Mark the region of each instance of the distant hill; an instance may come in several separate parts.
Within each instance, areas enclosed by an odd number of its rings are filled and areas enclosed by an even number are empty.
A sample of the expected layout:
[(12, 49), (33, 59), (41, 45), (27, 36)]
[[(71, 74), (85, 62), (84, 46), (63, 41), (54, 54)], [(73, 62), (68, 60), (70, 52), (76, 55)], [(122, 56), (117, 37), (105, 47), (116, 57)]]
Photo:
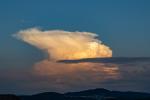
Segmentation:
[(102, 88), (97, 88), (99, 89), (94, 89), (88, 90), (77, 92), (71, 92), (65, 93), (65, 95), (70, 96), (77, 96), (77, 97), (81, 96), (85, 97), (83, 96), (87, 97), (85, 96), (96, 98), (98, 100), (107, 100), (108, 98), (110, 99), (111, 97), (111, 100), (113, 99), (114, 100), (150, 100), (150, 94), (148, 93), (132, 92), (128, 91), (128, 92), (112, 91), (107, 90)]
[(16, 96), (14, 95), (0, 95), (0, 100), (150, 100), (150, 93), (131, 92), (127, 92), (113, 91), (108, 90), (101, 88), (97, 88), (99, 89), (93, 89), (87, 90), (76, 92), (70, 92), (62, 94), (54, 92), (49, 92), (41, 93), (33, 95)]
[(46, 93), (35, 94), (37, 95), (25, 96), (20, 96), (21, 100), (97, 100), (95, 99), (82, 97), (78, 96), (74, 96), (73, 98), (73, 96), (69, 96), (62, 94), (54, 92), (44, 92)]

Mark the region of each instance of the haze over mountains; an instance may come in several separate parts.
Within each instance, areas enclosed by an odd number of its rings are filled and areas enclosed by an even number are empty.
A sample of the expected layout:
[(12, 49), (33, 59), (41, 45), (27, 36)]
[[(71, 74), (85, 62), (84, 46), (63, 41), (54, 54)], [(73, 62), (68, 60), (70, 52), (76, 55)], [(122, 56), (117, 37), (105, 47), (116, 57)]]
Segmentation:
[(128, 92), (112, 91), (106, 89), (100, 88), (96, 88), (98, 89), (93, 89), (87, 90), (76, 92), (69, 92), (61, 94), (62, 93), (52, 92), (47, 92), (31, 95), (24, 95), (20, 96), (10, 95), (0, 95), (0, 100), (150, 100), (150, 93), (134, 92), (126, 91)]

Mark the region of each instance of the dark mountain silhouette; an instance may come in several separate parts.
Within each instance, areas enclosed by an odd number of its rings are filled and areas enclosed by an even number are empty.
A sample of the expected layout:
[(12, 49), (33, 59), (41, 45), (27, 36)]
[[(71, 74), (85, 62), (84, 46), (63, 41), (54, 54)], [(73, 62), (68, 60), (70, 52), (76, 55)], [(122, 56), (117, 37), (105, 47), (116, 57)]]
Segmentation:
[(29, 95), (19, 96), (18, 97), (14, 95), (0, 95), (0, 100), (150, 100), (150, 93), (131, 92), (130, 91), (126, 92), (114, 91), (107, 90), (102, 88), (97, 88), (99, 89), (93, 89), (77, 92), (70, 92), (62, 94), (54, 92), (49, 92), (41, 93), (33, 95)]
[(70, 92), (62, 94), (53, 92), (47, 92), (34, 95), (28, 96), (20, 96), (21, 100), (150, 100), (150, 94), (148, 93), (132, 92), (128, 92), (112, 91), (101, 88), (97, 88), (99, 89), (93, 89), (77, 92)]
[(65, 100), (62, 98), (64, 98), (63, 94), (61, 94), (53, 92), (44, 92), (46, 93), (42, 93), (29, 96), (20, 96), (21, 98), (21, 100), (50, 100), (48, 99), (55, 100)]
[(102, 88), (98, 88), (100, 89), (94, 89), (86, 90), (78, 92), (71, 92), (65, 93), (65, 95), (74, 96), (89, 96), (98, 95), (102, 95), (110, 93), (110, 91)]
[(8, 94), (3, 94), (5, 95), (0, 95), (0, 100), (22, 100), (20, 98), (14, 95)]
[(148, 93), (132, 92), (128, 91), (128, 92), (112, 91), (111, 91), (101, 88), (97, 89), (94, 89), (88, 90), (77, 92), (69, 92), (64, 95), (73, 96), (83, 96), (87, 97), (85, 96), (96, 98), (98, 100), (107, 100), (109, 97), (109, 99), (122, 100), (150, 100), (150, 94)]
[(37, 95), (25, 96), (20, 96), (21, 100), (95, 100), (97, 99), (89, 98), (87, 96), (87, 98), (79, 96), (69, 96), (62, 94), (54, 92), (44, 92), (46, 93), (35, 94)]

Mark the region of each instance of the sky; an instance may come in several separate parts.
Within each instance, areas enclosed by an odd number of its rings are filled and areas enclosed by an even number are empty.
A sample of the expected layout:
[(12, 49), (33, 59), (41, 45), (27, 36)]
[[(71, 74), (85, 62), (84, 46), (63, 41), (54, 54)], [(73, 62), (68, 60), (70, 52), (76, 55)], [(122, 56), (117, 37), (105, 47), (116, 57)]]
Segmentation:
[(47, 54), (33, 46), (19, 40), (12, 36), (22, 30), (25, 30), (31, 28), (38, 28), (42, 30), (61, 30), (73, 32), (77, 31), (82, 32), (90, 32), (95, 33), (100, 36), (98, 38), (106, 45), (110, 47), (113, 53), (113, 57), (150, 57), (150, 27), (149, 29), (150, 23), (150, 0), (22, 0), (24, 1), (18, 0), (9, 1), (7, 0), (0, 0), (0, 60), (0, 68), (4, 70), (8, 68), (29, 68), (35, 64), (35, 63), (40, 61), (47, 57)]

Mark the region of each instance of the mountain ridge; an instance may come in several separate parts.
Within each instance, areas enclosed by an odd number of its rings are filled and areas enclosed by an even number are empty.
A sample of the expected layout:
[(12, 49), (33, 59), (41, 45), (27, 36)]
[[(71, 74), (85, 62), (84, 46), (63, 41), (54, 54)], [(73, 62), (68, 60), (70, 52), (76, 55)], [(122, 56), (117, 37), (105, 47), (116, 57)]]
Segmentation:
[(0, 95), (0, 100), (150, 100), (150, 93), (139, 92), (129, 91), (113, 91), (102, 88), (98, 88), (94, 89), (90, 89), (77, 92), (69, 92), (63, 93), (51, 92), (47, 92), (39, 93), (31, 95), (22, 95), (18, 96), (12, 95)]
[(90, 89), (77, 92), (70, 92), (64, 93), (50, 92), (46, 92), (32, 95), (28, 96), (18, 96), (22, 99), (20, 100), (150, 100), (150, 93), (139, 92), (129, 91), (113, 91), (102, 88), (98, 88), (94, 89)]

